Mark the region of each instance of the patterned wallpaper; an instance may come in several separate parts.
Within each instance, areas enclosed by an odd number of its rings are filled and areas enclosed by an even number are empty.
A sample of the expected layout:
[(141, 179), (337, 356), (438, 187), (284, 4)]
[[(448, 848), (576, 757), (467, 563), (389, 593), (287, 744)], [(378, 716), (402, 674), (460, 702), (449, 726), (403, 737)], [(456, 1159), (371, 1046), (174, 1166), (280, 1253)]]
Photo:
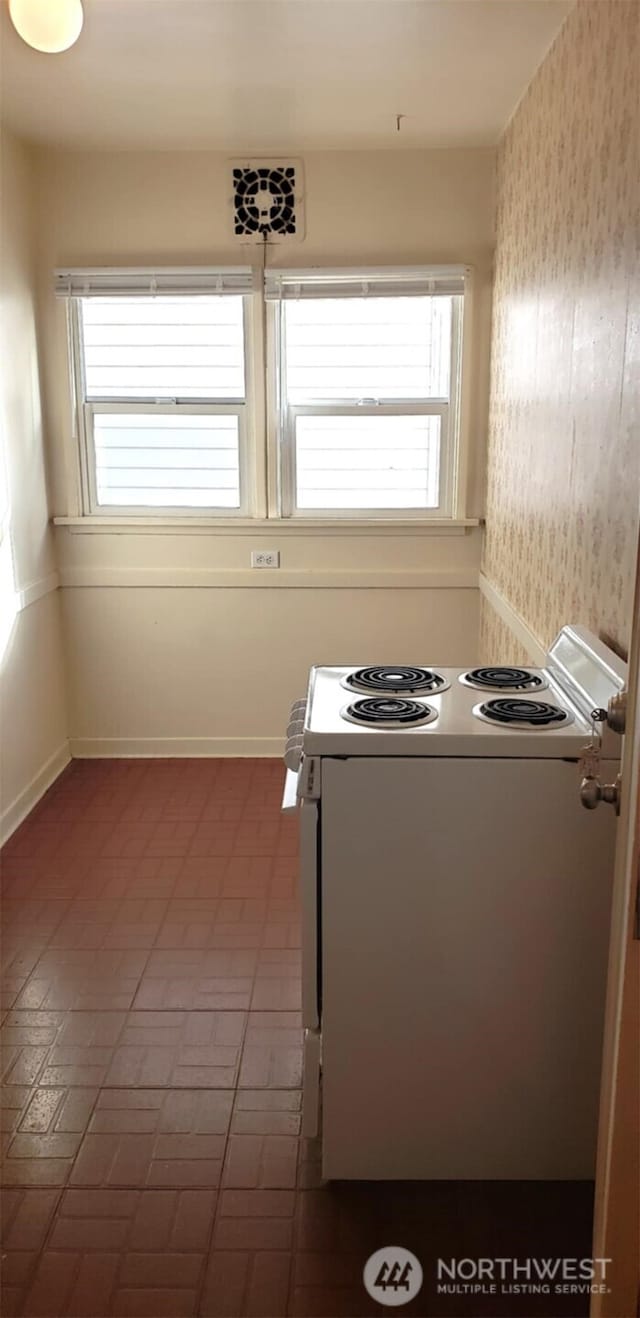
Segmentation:
[(503, 619), (499, 616), (486, 598), (481, 596), (480, 605), (479, 628), (478, 661), (481, 664), (502, 663), (528, 666), (535, 659), (518, 639)]
[[(628, 645), (640, 493), (640, 267), (639, 263), (640, 139), (637, 84), (640, 65), (640, 4), (635, 0), (578, 0), (505, 133), (498, 154), (497, 225), (486, 533), (484, 572), (545, 647), (565, 621), (581, 622), (624, 651)], [(483, 598), (481, 646), (485, 660), (522, 660), (522, 648)]]

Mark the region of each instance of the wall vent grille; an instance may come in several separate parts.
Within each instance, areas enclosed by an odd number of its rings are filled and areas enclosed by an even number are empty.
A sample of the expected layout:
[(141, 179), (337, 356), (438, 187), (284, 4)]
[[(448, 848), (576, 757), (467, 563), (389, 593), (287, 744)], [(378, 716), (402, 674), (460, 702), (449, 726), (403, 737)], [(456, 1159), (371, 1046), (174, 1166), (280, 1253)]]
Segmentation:
[(233, 229), (235, 239), (241, 243), (264, 242), (279, 243), (300, 241), (304, 234), (302, 184), (302, 163), (298, 160), (278, 158), (231, 162), (233, 193)]

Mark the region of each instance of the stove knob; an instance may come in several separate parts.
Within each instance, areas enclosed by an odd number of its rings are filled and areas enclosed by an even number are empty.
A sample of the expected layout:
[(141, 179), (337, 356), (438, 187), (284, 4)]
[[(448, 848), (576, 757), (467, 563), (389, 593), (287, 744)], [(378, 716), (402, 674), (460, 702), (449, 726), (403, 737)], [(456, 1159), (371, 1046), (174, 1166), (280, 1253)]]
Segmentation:
[(298, 700), (292, 703), (289, 713), (288, 726), (289, 728), (296, 722), (300, 721), (304, 722), (306, 711), (306, 700)]
[(287, 768), (295, 772), (299, 769), (302, 756), (303, 744), (303, 738), (301, 734), (291, 736), (287, 740), (284, 757), (284, 761)]

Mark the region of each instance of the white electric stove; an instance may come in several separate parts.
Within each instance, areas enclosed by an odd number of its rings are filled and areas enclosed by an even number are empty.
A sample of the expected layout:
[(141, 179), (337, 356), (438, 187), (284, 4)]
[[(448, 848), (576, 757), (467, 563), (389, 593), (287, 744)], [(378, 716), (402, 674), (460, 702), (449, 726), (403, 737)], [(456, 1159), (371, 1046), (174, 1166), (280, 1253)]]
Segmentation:
[(428, 665), (314, 667), (306, 699), (294, 705), (288, 732), (286, 804), (300, 811), (303, 927), (304, 1131), (314, 1135), (322, 1113), (323, 1169), (327, 1178), (398, 1179), (583, 1178), (593, 1176), (616, 813), (606, 804), (587, 813), (580, 802), (583, 751), (593, 738), (595, 710), (602, 743), (585, 771), (614, 784), (619, 765), (620, 739), (604, 722), (607, 706), (624, 688), (625, 664), (583, 628), (565, 627), (552, 645), (544, 669), (491, 668), (451, 669)]

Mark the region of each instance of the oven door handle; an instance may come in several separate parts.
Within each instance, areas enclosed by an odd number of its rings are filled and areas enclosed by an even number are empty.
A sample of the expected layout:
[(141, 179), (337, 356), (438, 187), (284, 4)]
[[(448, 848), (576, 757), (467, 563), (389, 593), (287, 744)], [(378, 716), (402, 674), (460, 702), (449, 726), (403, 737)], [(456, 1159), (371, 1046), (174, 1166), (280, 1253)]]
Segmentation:
[(298, 783), (298, 773), (291, 769), (287, 769), (285, 779), (281, 810), (283, 814), (294, 814), (299, 808), (299, 802), (297, 793)]

